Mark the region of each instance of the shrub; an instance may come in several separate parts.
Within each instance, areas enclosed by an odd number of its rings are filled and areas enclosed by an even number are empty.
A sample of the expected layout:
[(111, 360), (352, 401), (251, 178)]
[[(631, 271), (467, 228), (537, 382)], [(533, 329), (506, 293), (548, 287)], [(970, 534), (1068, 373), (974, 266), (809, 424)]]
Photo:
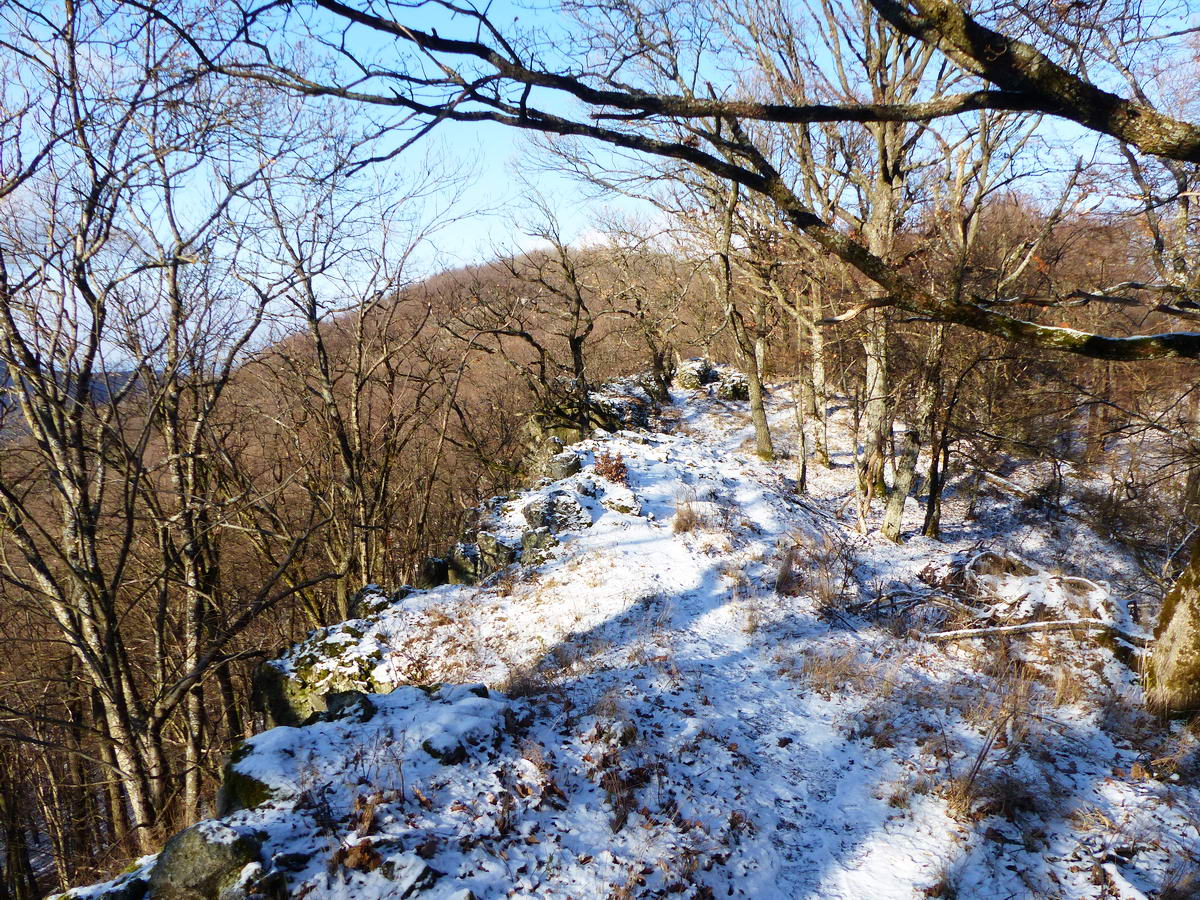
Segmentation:
[(596, 474), (614, 483), (628, 485), (628, 469), (622, 455), (618, 453), (614, 456), (605, 451), (596, 456), (595, 469)]
[(703, 517), (692, 498), (685, 498), (678, 499), (675, 514), (672, 521), (672, 529), (675, 534), (691, 533), (704, 524)]

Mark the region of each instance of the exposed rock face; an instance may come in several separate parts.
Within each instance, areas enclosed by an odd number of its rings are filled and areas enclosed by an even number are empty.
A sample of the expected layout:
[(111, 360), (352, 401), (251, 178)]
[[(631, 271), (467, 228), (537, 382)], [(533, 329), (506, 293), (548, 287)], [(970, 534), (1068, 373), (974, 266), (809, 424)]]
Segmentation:
[(682, 388), (690, 390), (696, 390), (716, 381), (718, 376), (712, 365), (708, 360), (701, 358), (692, 358), (682, 362), (675, 373), (675, 383)]
[(522, 537), (522, 561), (528, 565), (538, 565), (546, 559), (551, 549), (559, 544), (558, 539), (551, 533), (549, 528), (543, 526), (525, 533)]
[(380, 871), (383, 875), (396, 883), (394, 890), (397, 897), (404, 898), (416, 896), (431, 887), (442, 874), (434, 870), (414, 853), (408, 852), (392, 856), (382, 864)]
[(517, 549), (502, 542), (496, 535), (489, 532), (480, 532), (477, 538), (476, 545), (478, 549), (479, 573), (480, 578), (504, 568), (516, 561), (518, 553)]
[(448, 579), (451, 584), (474, 585), (496, 572), (515, 562), (518, 556), (518, 549), (503, 542), (492, 532), (480, 531), (474, 543), (460, 543), (455, 545), (448, 557)]
[(571, 451), (565, 451), (549, 457), (542, 466), (542, 472), (544, 476), (553, 480), (561, 480), (579, 472), (581, 468), (581, 462), (577, 454)]
[(326, 712), (328, 696), (340, 692), (367, 689), (382, 692), (393, 689), (394, 685), (376, 683), (373, 671), (382, 658), (378, 651), (356, 659), (352, 667), (344, 667), (332, 672), (328, 662), (339, 658), (347, 643), (357, 640), (363, 633), (344, 624), (341, 628), (318, 631), (302, 645), (304, 649), (290, 664), (291, 671), (284, 671), (272, 662), (265, 662), (255, 669), (252, 680), (251, 705), (263, 715), (269, 728), (281, 725), (295, 726)]
[(220, 822), (204, 821), (177, 834), (168, 841), (151, 871), (148, 886), (151, 900), (221, 900), (234, 894), (232, 890), (240, 881), (244, 869), (260, 860), (260, 844), (255, 838)]
[(297, 725), (316, 710), (315, 698), (296, 680), (288, 677), (269, 661), (257, 666), (253, 673), (251, 703), (253, 708), (263, 714), (268, 727), (283, 725)]
[(592, 516), (569, 491), (557, 490), (543, 497), (538, 497), (529, 502), (522, 510), (522, 514), (531, 528), (535, 530), (545, 528), (552, 532), (578, 530), (592, 526)]
[(447, 583), (449, 579), (448, 562), (444, 557), (428, 557), (423, 562), (420, 570), (415, 580), (415, 587), (419, 589), (430, 589)]
[(366, 586), (353, 594), (348, 603), (348, 615), (350, 619), (361, 618), (375, 614), (390, 604), (402, 599), (412, 593), (413, 588), (406, 585), (399, 588), (389, 594), (377, 585)]
[(630, 394), (614, 395), (598, 397), (595, 402), (604, 412), (612, 426), (604, 429), (610, 431), (625, 429), (645, 428), (649, 426), (654, 406), (641, 397)]
[(533, 414), (527, 425), (530, 446), (537, 448), (556, 441), (561, 446), (577, 443), (588, 438), (597, 427), (606, 430), (613, 430), (620, 427), (617, 420), (598, 407), (588, 404), (587, 409), (573, 408), (566, 408), (550, 411), (540, 411)]
[(474, 585), (479, 579), (479, 548), (473, 543), (459, 542), (453, 547), (447, 557), (447, 565), (448, 583)]
[(597, 429), (613, 432), (626, 428), (645, 427), (649, 422), (652, 405), (643, 398), (629, 394), (602, 394), (590, 396), (585, 405), (564, 406), (554, 410), (535, 412), (527, 426), (530, 447), (535, 448), (535, 453), (549, 443), (557, 442), (559, 448), (585, 440)]

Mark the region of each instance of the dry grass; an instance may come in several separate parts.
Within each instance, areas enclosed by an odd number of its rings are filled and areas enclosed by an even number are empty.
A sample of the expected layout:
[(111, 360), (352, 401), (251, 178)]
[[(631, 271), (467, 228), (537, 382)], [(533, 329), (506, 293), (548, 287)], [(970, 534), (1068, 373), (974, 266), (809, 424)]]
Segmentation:
[(942, 898), (942, 900), (956, 900), (959, 888), (958, 884), (959, 880), (958, 875), (951, 863), (947, 862), (942, 866), (934, 883), (921, 891), (924, 896), (930, 898)]
[(639, 895), (639, 889), (645, 887), (646, 879), (641, 873), (641, 866), (630, 866), (625, 881), (618, 885), (611, 885), (607, 900), (632, 900)]
[(613, 686), (608, 689), (597, 698), (590, 708), (589, 713), (599, 719), (615, 720), (621, 717), (623, 708), (621, 702), (622, 693), (619, 687)]
[(854, 647), (806, 653), (799, 661), (799, 665), (782, 663), (783, 673), (794, 677), (817, 693), (826, 696), (852, 688), (863, 690), (875, 681), (878, 671), (878, 664), (863, 662)]
[(811, 595), (819, 608), (824, 611), (839, 611), (845, 608), (854, 582), (854, 560), (849, 543), (837, 535), (826, 533), (815, 536), (801, 533), (792, 536), (791, 543), (783, 552), (776, 578), (776, 592), (783, 596), (792, 596), (806, 593)]
[(1083, 682), (1072, 668), (1067, 666), (1059, 666), (1052, 677), (1053, 704), (1056, 708), (1076, 704), (1085, 696), (1085, 687)]
[(973, 821), (993, 814), (1014, 822), (1022, 814), (1039, 810), (1038, 800), (1024, 783), (1005, 772), (985, 772), (984, 768), (990, 752), (1007, 748), (1011, 755), (1024, 739), (1028, 730), (1029, 681), (1018, 673), (1002, 686), (1008, 690), (999, 706), (993, 708), (991, 715), (994, 722), (968, 771), (950, 779), (943, 792), (950, 815)]
[(676, 495), (675, 514), (672, 524), (674, 533), (681, 534), (700, 530), (720, 532), (726, 539), (739, 528), (755, 530), (754, 524), (744, 517), (739, 506), (731, 497), (712, 486), (682, 488)]
[(763, 611), (761, 602), (756, 595), (752, 594), (741, 600), (738, 604), (744, 618), (742, 629), (745, 634), (755, 634), (761, 629), (763, 622)]
[(588, 740), (599, 746), (588, 755), (591, 759), (586, 775), (603, 790), (612, 813), (609, 824), (614, 834), (622, 830), (638, 804), (638, 791), (650, 783), (653, 773), (652, 765), (638, 764), (625, 757), (632, 752), (636, 755), (636, 746), (639, 739), (637, 729), (632, 723), (615, 720), (608, 723), (598, 720)]
[(500, 692), (511, 698), (524, 698), (544, 695), (554, 690), (555, 684), (546, 667), (538, 663), (529, 663), (522, 665), (510, 666), (507, 676), (497, 687)]
[(681, 499), (677, 502), (675, 514), (672, 521), (672, 531), (676, 534), (690, 533), (702, 527), (705, 523), (704, 518), (698, 510), (694, 497)]
[(929, 794), (934, 790), (935, 784), (928, 776), (923, 775), (913, 779), (905, 781), (896, 785), (888, 796), (888, 806), (899, 809), (908, 809), (911, 805), (913, 796), (923, 796)]
[(802, 581), (795, 567), (795, 560), (798, 548), (793, 544), (785, 549), (780, 559), (775, 582), (775, 593), (781, 596), (794, 596), (800, 594), (802, 587)]
[(851, 737), (869, 739), (875, 748), (894, 748), (902, 738), (896, 725), (896, 710), (894, 704), (881, 702), (869, 705), (858, 714)]

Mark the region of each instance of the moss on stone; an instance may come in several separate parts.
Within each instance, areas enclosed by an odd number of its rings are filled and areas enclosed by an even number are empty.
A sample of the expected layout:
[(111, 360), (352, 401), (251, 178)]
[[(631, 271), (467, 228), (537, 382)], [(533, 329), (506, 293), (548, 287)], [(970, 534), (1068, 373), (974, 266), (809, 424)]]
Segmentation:
[(255, 808), (275, 796), (270, 787), (262, 781), (240, 771), (236, 768), (236, 764), (251, 755), (253, 748), (250, 744), (243, 743), (234, 748), (222, 771), (222, 781), (217, 794), (216, 803), (218, 815), (223, 816), (239, 810)]

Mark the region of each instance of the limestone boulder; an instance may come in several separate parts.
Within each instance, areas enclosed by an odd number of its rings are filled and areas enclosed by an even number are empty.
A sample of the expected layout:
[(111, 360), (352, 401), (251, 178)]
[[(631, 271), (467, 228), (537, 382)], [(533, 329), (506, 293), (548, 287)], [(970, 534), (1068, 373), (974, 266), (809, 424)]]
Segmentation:
[(593, 522), (591, 514), (579, 501), (573, 493), (561, 489), (535, 498), (525, 505), (521, 513), (532, 530), (544, 528), (553, 533), (564, 531), (580, 530), (591, 526)]

